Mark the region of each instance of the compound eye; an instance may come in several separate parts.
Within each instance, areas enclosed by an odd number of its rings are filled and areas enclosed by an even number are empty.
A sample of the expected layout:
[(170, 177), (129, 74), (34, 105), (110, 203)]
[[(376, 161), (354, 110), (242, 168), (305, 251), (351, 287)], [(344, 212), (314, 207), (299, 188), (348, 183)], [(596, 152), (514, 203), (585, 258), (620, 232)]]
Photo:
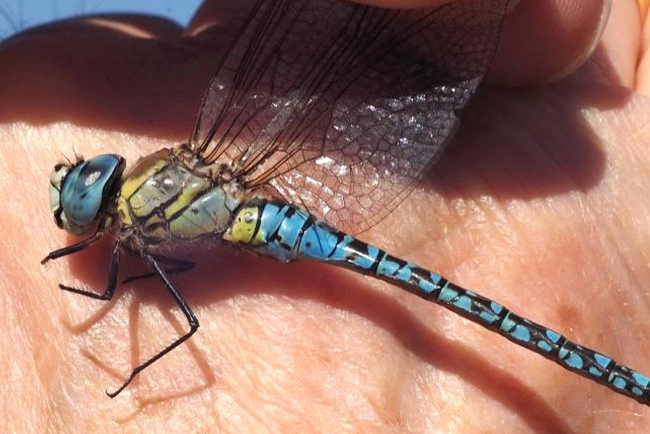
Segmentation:
[(101, 209), (105, 197), (111, 190), (116, 180), (120, 178), (123, 167), (123, 158), (117, 155), (109, 154), (95, 157), (73, 168), (63, 181), (61, 192), (61, 205), (66, 218), (71, 222), (80, 226), (86, 226), (94, 221)]

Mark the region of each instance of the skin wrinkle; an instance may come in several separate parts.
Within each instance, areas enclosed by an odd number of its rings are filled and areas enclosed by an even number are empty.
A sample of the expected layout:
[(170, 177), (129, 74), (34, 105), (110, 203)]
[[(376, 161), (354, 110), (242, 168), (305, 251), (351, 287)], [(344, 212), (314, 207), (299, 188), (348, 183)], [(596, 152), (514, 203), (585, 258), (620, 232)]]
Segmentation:
[[(396, 402), (404, 427), (423, 426), (442, 432), (517, 432), (648, 433), (648, 409), (573, 375), (437, 307), (379, 282), (309, 263), (285, 266), (231, 250), (190, 253), (198, 269), (174, 279), (197, 312), (202, 326), (193, 343), (196, 352), (180, 350), (145, 375), (126, 396), (111, 401), (102, 394), (130, 368), (128, 333), (134, 326), (123, 309), (135, 302), (148, 306), (137, 321), (138, 353), (149, 354), (171, 337), (152, 313), (158, 308), (179, 314), (160, 286), (145, 283), (119, 288), (114, 308), (59, 293), (56, 284), (80, 282), (94, 288), (105, 285), (107, 245), (44, 268), (37, 263), (48, 250), (74, 241), (56, 230), (47, 211), (46, 177), (60, 154), (75, 149), (87, 156), (119, 149), (132, 164), (138, 156), (186, 138), (212, 66), (202, 63), (201, 49), (207, 49), (207, 38), (193, 43), (169, 42), (173, 55), (151, 45), (117, 43), (93, 48), (110, 62), (66, 65), (66, 74), (56, 74), (60, 52), (55, 41), (65, 36), (42, 29), (42, 39), (14, 40), (0, 46), (0, 131), (3, 198), (7, 204), (5, 242), (1, 258), (6, 265), (23, 257), (15, 268), (2, 267), (3, 296), (30, 302), (3, 304), (12, 309), (26, 309), (24, 324), (4, 323), (3, 366), (26, 366), (2, 404), (6, 420), (25, 420), (24, 410), (45, 399), (53, 405), (30, 420), (37, 431), (96, 432), (134, 431), (163, 432), (171, 426), (186, 431), (292, 431), (304, 425), (302, 432), (395, 432), (382, 418), (358, 421), (353, 404), (378, 391), (377, 384), (404, 383), (372, 397), (377, 403)], [(543, 89), (539, 97), (549, 103), (545, 112), (527, 106), (531, 94), (516, 88), (496, 108), (484, 92), (473, 107), (484, 119), (481, 126), (471, 119), (422, 188), (363, 239), (395, 245), (402, 252), (412, 251), (422, 265), (443, 273), (539, 320), (647, 373), (647, 339), (639, 339), (648, 329), (645, 272), (637, 251), (648, 253), (642, 222), (633, 216), (646, 213), (644, 201), (626, 194), (639, 166), (643, 168), (647, 130), (636, 137), (626, 130), (647, 120), (647, 107), (630, 103), (631, 96), (616, 99), (592, 85), (590, 99), (579, 94), (577, 107), (599, 112), (604, 124), (589, 127), (602, 146), (576, 146), (572, 126), (583, 128), (574, 112), (563, 107), (564, 97), (577, 89), (571, 80)], [(464, 225), (476, 218), (475, 210), (448, 219), (436, 208), (458, 201), (473, 202), (484, 194), (502, 209), (507, 201), (519, 205), (515, 231), (524, 231), (529, 222), (538, 240), (502, 237), (504, 222), (485, 221), (481, 231), (472, 231), (472, 244), (490, 246), (493, 254), (476, 256), (474, 270), (458, 267), (454, 245), (466, 246)], [(555, 225), (580, 227), (585, 200), (597, 217), (611, 213), (630, 228), (614, 236), (619, 251), (595, 251), (595, 244), (575, 242), (578, 263), (592, 266), (587, 270), (574, 269), (558, 276), (572, 261), (560, 264), (552, 258), (576, 254), (560, 250)], [(542, 171), (526, 176), (529, 153), (516, 151), (537, 145), (528, 135), (509, 136), (508, 108), (522, 114), (517, 129), (554, 132), (543, 137), (547, 145), (573, 149), (596, 175), (574, 171), (571, 183)], [(55, 335), (57, 352), (52, 355), (52, 389), (41, 391), (29, 387), (34, 367), (29, 368), (33, 350), (8, 339), (17, 327), (35, 340)], [(68, 79), (76, 85), (66, 89), (87, 92), (104, 108), (128, 104), (129, 113), (110, 116), (59, 92)], [(293, 349), (294, 375), (275, 376), (264, 367)], [(119, 62), (147, 58), (125, 76), (136, 81), (129, 87), (114, 87), (122, 77)], [(76, 332), (62, 324), (59, 317), (86, 318), (100, 312), (86, 327), (90, 332)], [(307, 400), (299, 392), (305, 373), (329, 380), (327, 391), (315, 381)], [(540, 81), (516, 62), (501, 60), (516, 80)], [(215, 374), (214, 384), (195, 390), (205, 379), (192, 377), (202, 363)], [(395, 372), (416, 373), (432, 387), (412, 392), (416, 381), (408, 376), (393, 380)], [(616, 152), (630, 140), (639, 141), (639, 159)], [(561, 134), (543, 120), (551, 112), (567, 122)], [(252, 314), (238, 320), (228, 300), (234, 299)], [(262, 339), (257, 330), (270, 332), (284, 329), (294, 330), (274, 340)], [(253, 389), (240, 369), (253, 373), (262, 381)], [(99, 36), (83, 26), (71, 34), (76, 38)], [(597, 220), (604, 232), (612, 232), (612, 218)], [(100, 367), (78, 350), (86, 348), (103, 363)], [(571, 75), (578, 81), (592, 77), (584, 68)], [(605, 122), (616, 125), (611, 139), (603, 135)], [(306, 315), (311, 323), (327, 325), (322, 329), (301, 327)], [(616, 280), (630, 271), (617, 269), (620, 262), (630, 263), (631, 276)], [(287, 406), (281, 411), (263, 405), (276, 400)], [(140, 268), (127, 260), (124, 276)], [(616, 165), (616, 179), (611, 179), (605, 164)], [(75, 38), (59, 40), (69, 51)], [(513, 183), (503, 177), (510, 171), (518, 176)], [(614, 117), (629, 119), (627, 125), (615, 124)], [(400, 401), (397, 389), (412, 393)], [(560, 175), (573, 166), (564, 160)], [(39, 60), (38, 70), (24, 56)], [(473, 168), (462, 164), (473, 155)], [(589, 231), (600, 229), (587, 219)], [(312, 365), (315, 354), (323, 365)], [(257, 315), (272, 309), (277, 315)], [(497, 88), (493, 98), (505, 97)], [(328, 407), (311, 405), (318, 399)], [(296, 426), (299, 415), (308, 419)], [(576, 241), (586, 237), (576, 230)], [(401, 238), (403, 231), (417, 235)], [(575, 183), (588, 187), (575, 191)], [(281, 309), (288, 304), (301, 309)], [(38, 319), (52, 318), (50, 325)], [(107, 351), (118, 346), (126, 351)]]

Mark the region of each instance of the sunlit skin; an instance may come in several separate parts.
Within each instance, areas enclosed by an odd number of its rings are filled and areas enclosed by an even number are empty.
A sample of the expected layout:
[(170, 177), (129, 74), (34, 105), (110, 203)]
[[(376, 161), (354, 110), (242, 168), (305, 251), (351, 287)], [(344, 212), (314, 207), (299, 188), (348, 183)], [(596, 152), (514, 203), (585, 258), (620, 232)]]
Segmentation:
[[(38, 262), (50, 251), (78, 240), (55, 228), (48, 208), (47, 185), (52, 165), (66, 156), (119, 152), (132, 164), (137, 157), (187, 139), (221, 46), (219, 36), (231, 32), (235, 6), (204, 5), (187, 30), (155, 17), (115, 16), (91, 21), (79, 19), (40, 28), (0, 44), (0, 192), (2, 199), (0, 376), (3, 432), (245, 432), (650, 433), (650, 409), (575, 375), (447, 311), (382, 282), (320, 264), (298, 263), (287, 266), (229, 248), (177, 253), (196, 262), (196, 270), (172, 277), (200, 319), (201, 327), (191, 340), (149, 368), (117, 398), (110, 400), (103, 391), (118, 387), (134, 366), (166, 345), (187, 327), (184, 318), (156, 279), (120, 286), (113, 302), (105, 303), (59, 291), (59, 282), (101, 290), (105, 284), (110, 244), (107, 240), (85, 252), (41, 266)], [(576, 71), (577, 59), (585, 59), (596, 39), (603, 6), (596, 0), (543, 2), (522, 0), (506, 20), (501, 51), (497, 56), (488, 81), (510, 87), (489, 87), (477, 97), (459, 133), (439, 163), (397, 210), (361, 238), (503, 303), (511, 309), (650, 375), (650, 187), (650, 114), (647, 61), (640, 47), (648, 32), (634, 0), (618, 0), (594, 54)], [(121, 270), (124, 279), (145, 269), (136, 259), (126, 259)]]

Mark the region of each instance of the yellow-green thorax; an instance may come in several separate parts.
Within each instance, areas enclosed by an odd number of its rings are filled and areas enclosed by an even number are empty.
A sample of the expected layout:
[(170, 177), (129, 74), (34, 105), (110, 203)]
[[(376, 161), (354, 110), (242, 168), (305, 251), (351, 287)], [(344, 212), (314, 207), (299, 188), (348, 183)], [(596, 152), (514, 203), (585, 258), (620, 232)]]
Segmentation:
[(174, 150), (163, 149), (140, 160), (125, 178), (122, 185), (117, 205), (118, 214), (124, 228), (130, 230), (138, 230), (149, 242), (158, 243), (175, 240), (192, 240), (224, 233), (233, 219), (233, 215), (241, 201), (237, 194), (241, 189), (232, 182), (222, 185), (190, 167), (174, 154)]

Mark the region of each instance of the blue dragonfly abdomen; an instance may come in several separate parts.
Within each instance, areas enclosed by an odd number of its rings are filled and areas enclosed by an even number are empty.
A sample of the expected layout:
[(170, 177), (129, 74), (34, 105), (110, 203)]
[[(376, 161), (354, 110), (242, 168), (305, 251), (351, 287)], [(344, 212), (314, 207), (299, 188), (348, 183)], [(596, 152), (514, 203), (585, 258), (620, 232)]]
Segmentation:
[(569, 370), (606, 386), (643, 404), (650, 405), (650, 378), (634, 370), (619, 364), (610, 357), (575, 343), (558, 333), (516, 314), (497, 302), (450, 282), (442, 276), (410, 262), (393, 256), (378, 248), (334, 228), (305, 212), (292, 206), (275, 201), (257, 200), (242, 204), (224, 237), (228, 241), (242, 244), (256, 252), (273, 257), (283, 262), (295, 260), (314, 260), (342, 267), (384, 280), (426, 300), (434, 302), (498, 334), (519, 345), (539, 354)]

